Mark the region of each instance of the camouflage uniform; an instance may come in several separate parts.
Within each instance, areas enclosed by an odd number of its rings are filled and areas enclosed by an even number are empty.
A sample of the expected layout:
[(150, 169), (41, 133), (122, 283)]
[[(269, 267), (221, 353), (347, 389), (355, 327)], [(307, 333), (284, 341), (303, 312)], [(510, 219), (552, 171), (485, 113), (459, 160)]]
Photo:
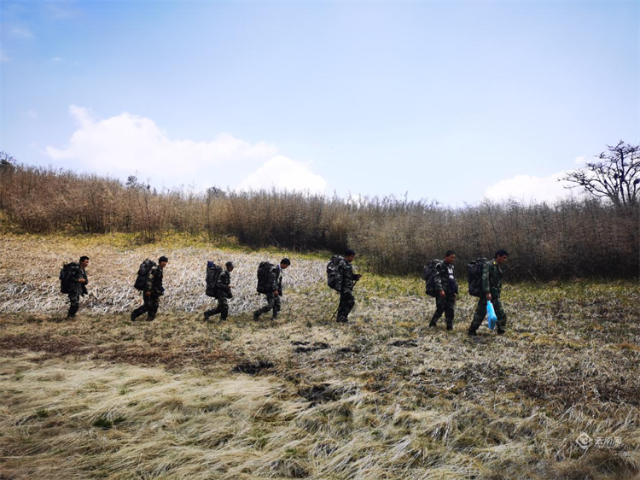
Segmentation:
[(501, 284), (502, 276), (502, 270), (496, 261), (494, 260), (485, 264), (483, 268), (482, 281), (483, 294), (479, 299), (476, 311), (469, 329), (470, 332), (475, 332), (482, 323), (487, 313), (487, 302), (486, 293), (490, 293), (492, 297), (492, 301), (498, 321), (497, 329), (499, 333), (503, 333), (507, 321), (507, 317), (502, 305), (500, 298), (502, 286)]
[[(87, 292), (88, 277), (85, 271), (79, 264), (74, 264), (73, 277), (71, 278), (72, 290), (68, 295), (70, 303), (70, 305), (67, 317), (72, 318), (74, 317), (79, 309), (80, 301), (80, 297), (85, 295)], [(78, 281), (82, 279), (86, 280), (84, 284)]]
[(230, 272), (227, 270), (223, 270), (219, 275), (214, 292), (214, 296), (218, 303), (217, 308), (206, 311), (204, 314), (207, 319), (211, 316), (218, 314), (220, 314), (220, 319), (224, 321), (227, 319), (229, 310), (228, 299), (231, 298), (230, 279)]
[[(455, 304), (458, 291), (458, 285), (454, 275), (454, 266), (443, 261), (437, 264), (435, 268), (435, 274), (434, 279), (436, 294), (435, 303), (436, 301), (436, 310), (430, 322), (430, 326), (435, 326), (444, 312), (448, 331), (452, 329), (455, 312)], [(445, 291), (445, 298), (440, 297), (439, 291)]]
[(357, 276), (354, 272), (352, 264), (342, 259), (338, 267), (338, 272), (336, 284), (336, 288), (340, 293), (340, 301), (337, 316), (337, 322), (346, 323), (348, 322), (348, 316), (355, 304), (355, 299), (353, 295), (353, 289), (357, 280)]
[[(147, 312), (147, 320), (150, 321), (154, 320), (159, 307), (159, 298), (164, 294), (163, 281), (163, 269), (158, 265), (151, 267), (148, 275), (146, 287), (143, 293), (143, 305), (135, 310), (131, 315), (131, 319), (133, 320)], [(150, 295), (145, 294), (150, 293)]]
[[(271, 270), (269, 276), (269, 284), (271, 287), (266, 294), (267, 305), (254, 312), (254, 317), (256, 320), (259, 316), (272, 310), (273, 312), (272, 319), (276, 319), (281, 308), (281, 297), (283, 292), (282, 287), (282, 270), (280, 265), (275, 265)], [(277, 295), (273, 292), (278, 292), (278, 295)]]

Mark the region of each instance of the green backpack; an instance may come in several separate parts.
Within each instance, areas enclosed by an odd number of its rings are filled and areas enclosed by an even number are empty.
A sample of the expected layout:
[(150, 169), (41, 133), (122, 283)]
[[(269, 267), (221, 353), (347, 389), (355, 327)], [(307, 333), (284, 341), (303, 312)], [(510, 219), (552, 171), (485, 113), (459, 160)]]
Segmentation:
[(329, 287), (339, 292), (338, 283), (338, 278), (341, 273), (339, 268), (343, 257), (338, 255), (333, 255), (327, 265), (326, 269), (327, 277), (327, 283)]
[(135, 283), (134, 284), (134, 288), (140, 291), (144, 291), (146, 290), (149, 273), (154, 266), (156, 266), (156, 263), (147, 258), (141, 264), (138, 271)]
[(438, 264), (444, 261), (437, 259), (433, 259), (426, 264), (423, 269), (423, 273), (422, 278), (426, 281), (426, 286), (425, 293), (430, 296), (435, 297), (439, 296), (436, 290), (435, 281), (435, 277), (437, 273), (436, 268)]
[(471, 262), (467, 265), (467, 269), (469, 286), (469, 295), (477, 297), (481, 297), (483, 292), (482, 283), (482, 274), (484, 266), (488, 261), (486, 258), (482, 257)]
[(66, 294), (73, 293), (74, 287), (74, 280), (77, 273), (81, 266), (76, 262), (72, 262), (67, 264), (64, 264), (59, 274), (59, 278), (61, 282), (61, 293)]
[(263, 294), (268, 294), (271, 290), (271, 285), (269, 284), (270, 272), (276, 266), (268, 262), (264, 261), (259, 264), (257, 272), (257, 278), (258, 282), (257, 287), (257, 292)]
[(206, 277), (206, 289), (205, 293), (207, 296), (214, 297), (216, 292), (216, 288), (218, 280), (222, 272), (222, 267), (217, 265), (213, 261), (207, 262)]

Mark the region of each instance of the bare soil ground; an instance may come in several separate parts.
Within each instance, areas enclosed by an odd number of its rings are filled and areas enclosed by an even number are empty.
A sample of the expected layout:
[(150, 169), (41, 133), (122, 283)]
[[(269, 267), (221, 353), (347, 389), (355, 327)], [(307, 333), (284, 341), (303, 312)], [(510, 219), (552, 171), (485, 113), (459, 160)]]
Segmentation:
[[(0, 478), (221, 479), (289, 478), (366, 479), (637, 479), (640, 469), (640, 288), (636, 282), (581, 282), (508, 285), (503, 300), (509, 317), (508, 334), (498, 337), (483, 326), (476, 341), (465, 336), (475, 299), (461, 295), (454, 332), (426, 327), (434, 308), (419, 280), (366, 275), (356, 289), (357, 305), (350, 324), (340, 325), (330, 320), (338, 300), (323, 284), (324, 262), (311, 256), (292, 256), (282, 315), (278, 321), (252, 321), (250, 312), (261, 300), (253, 291), (256, 265), (262, 259), (278, 260), (285, 252), (210, 251), (201, 245), (156, 245), (151, 248), (122, 246), (105, 237), (64, 241), (55, 237), (1, 237), (0, 282)], [(162, 253), (171, 258), (166, 274), (167, 293), (156, 322), (129, 322), (128, 313), (139, 301), (130, 286), (140, 260)], [(200, 314), (212, 301), (203, 295), (203, 261), (229, 259), (239, 264), (232, 278), (237, 287), (229, 321), (204, 323)], [(62, 261), (84, 253), (91, 257), (90, 286), (94, 295), (84, 299), (78, 319), (65, 320), (64, 296), (57, 294), (57, 275)], [(583, 433), (589, 436), (583, 449), (575, 440)]]

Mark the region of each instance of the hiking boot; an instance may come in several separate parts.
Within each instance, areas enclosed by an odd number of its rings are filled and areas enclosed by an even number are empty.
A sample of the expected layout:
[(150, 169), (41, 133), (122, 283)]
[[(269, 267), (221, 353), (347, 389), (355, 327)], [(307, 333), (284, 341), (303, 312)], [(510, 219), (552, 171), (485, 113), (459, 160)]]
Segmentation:
[(506, 333), (507, 332), (503, 329), (499, 328), (498, 327), (497, 332), (498, 335), (502, 335)]
[(253, 320), (256, 321), (258, 320), (260, 316), (260, 312), (258, 311), (257, 311), (253, 313)]
[(446, 330), (449, 331), (453, 330), (453, 324), (448, 322), (447, 322), (446, 326)]
[(131, 313), (130, 318), (131, 321), (136, 321), (137, 316), (135, 312), (135, 311)]
[(431, 328), (436, 328), (437, 324), (435, 323), (437, 322), (431, 321), (428, 326)]
[(337, 323), (346, 323), (344, 324), (348, 323), (348, 319), (346, 318), (339, 318), (335, 321), (337, 321)]
[(204, 317), (204, 321), (206, 322), (210, 321), (209, 320), (210, 315), (206, 312), (204, 312), (203, 317)]
[(477, 334), (475, 330), (469, 329), (468, 331), (468, 335), (472, 337), (477, 337)]
[(275, 314), (274, 312), (271, 319), (275, 321), (276, 319), (277, 321), (278, 315), (277, 311)]

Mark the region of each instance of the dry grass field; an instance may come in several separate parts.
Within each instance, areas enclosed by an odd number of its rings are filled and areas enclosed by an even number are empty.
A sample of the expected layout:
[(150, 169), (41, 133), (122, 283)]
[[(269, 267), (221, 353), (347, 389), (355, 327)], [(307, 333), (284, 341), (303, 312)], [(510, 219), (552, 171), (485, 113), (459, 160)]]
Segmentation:
[[(254, 292), (256, 264), (263, 259), (278, 260), (285, 252), (272, 251), (212, 250), (194, 240), (167, 240), (149, 247), (130, 245), (122, 236), (75, 237), (3, 235), (0, 240), (0, 479), (255, 479), (260, 478), (373, 479), (607, 479), (628, 480), (639, 477), (640, 465), (640, 286), (632, 281), (508, 284), (503, 299), (509, 316), (508, 333), (500, 338), (483, 327), (477, 340), (467, 338), (466, 330), (474, 308), (474, 299), (462, 294), (453, 332), (428, 329), (427, 322), (434, 308), (419, 279), (366, 275), (355, 290), (357, 303), (349, 325), (331, 322), (338, 298), (324, 286), (324, 260), (319, 256), (289, 254), (294, 264), (287, 271), (282, 316), (276, 321), (251, 321), (251, 311), (261, 300)], [(156, 321), (130, 323), (128, 313), (140, 300), (131, 287), (139, 261), (164, 253), (171, 259), (165, 274), (167, 292)], [(235, 260), (230, 320), (203, 323), (201, 313), (212, 301), (203, 295), (204, 261)], [(90, 296), (84, 298), (77, 320), (65, 320), (65, 297), (57, 293), (60, 264), (82, 254), (90, 255)], [(575, 442), (582, 432), (593, 440), (586, 450)]]

